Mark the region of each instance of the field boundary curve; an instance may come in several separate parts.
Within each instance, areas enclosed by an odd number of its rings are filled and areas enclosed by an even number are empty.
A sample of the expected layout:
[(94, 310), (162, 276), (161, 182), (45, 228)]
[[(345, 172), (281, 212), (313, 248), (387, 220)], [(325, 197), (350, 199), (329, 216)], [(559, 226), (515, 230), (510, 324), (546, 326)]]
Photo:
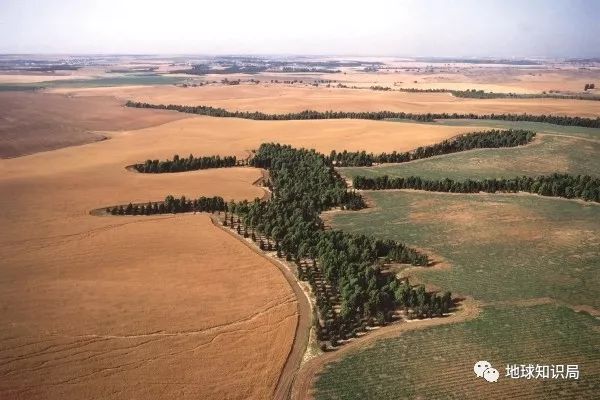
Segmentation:
[(214, 226), (227, 233), (275, 266), (281, 272), (291, 288), (297, 300), (298, 318), (293, 343), (281, 373), (278, 379), (276, 388), (273, 394), (273, 399), (280, 400), (285, 400), (290, 398), (292, 388), (308, 345), (312, 320), (312, 308), (308, 296), (300, 286), (292, 271), (277, 259), (270, 257), (248, 242), (230, 230), (222, 226), (214, 215), (210, 215), (210, 219)]
[(482, 309), (482, 305), (471, 297), (466, 297), (460, 303), (459, 308), (455, 311), (442, 318), (434, 318), (419, 320), (412, 320), (379, 328), (371, 333), (342, 346), (335, 351), (327, 352), (320, 356), (307, 361), (299, 370), (293, 385), (291, 393), (291, 400), (297, 400), (314, 399), (313, 390), (318, 374), (328, 365), (339, 360), (350, 352), (368, 347), (379, 340), (397, 337), (406, 332), (434, 327), (444, 325), (469, 321), (478, 317)]
[(471, 196), (483, 196), (487, 195), (494, 196), (525, 196), (551, 200), (554, 201), (565, 201), (577, 203), (583, 206), (600, 206), (600, 203), (593, 201), (586, 201), (582, 199), (574, 198), (568, 198), (556, 196), (544, 196), (534, 193), (521, 191), (517, 192), (496, 192), (492, 193), (488, 192), (472, 192), (466, 193), (456, 192), (430, 191), (419, 189), (406, 189), (401, 189), (353, 189), (358, 192), (365, 193), (389, 192), (420, 193), (425, 193), (437, 195), (445, 195), (456, 196), (460, 195)]

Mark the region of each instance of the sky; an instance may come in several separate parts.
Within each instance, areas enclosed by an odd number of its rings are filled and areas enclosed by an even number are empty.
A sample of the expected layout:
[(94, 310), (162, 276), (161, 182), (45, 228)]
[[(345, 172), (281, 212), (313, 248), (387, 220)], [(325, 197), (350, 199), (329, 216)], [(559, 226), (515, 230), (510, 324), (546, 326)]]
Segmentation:
[(0, 53), (119, 54), (281, 54), (467, 57), (600, 57), (600, 0), (321, 0), (276, 0), (216, 1), (204, 2), (200, 0), (0, 0)]

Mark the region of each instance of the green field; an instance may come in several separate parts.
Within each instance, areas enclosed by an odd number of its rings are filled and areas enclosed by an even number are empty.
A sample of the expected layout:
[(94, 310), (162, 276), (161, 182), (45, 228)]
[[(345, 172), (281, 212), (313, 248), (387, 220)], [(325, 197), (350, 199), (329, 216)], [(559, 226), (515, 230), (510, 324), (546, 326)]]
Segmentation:
[(479, 149), (412, 161), (407, 163), (386, 165), (374, 167), (348, 167), (339, 169), (342, 174), (349, 177), (360, 175), (371, 177), (386, 175), (397, 177), (419, 176), (430, 179), (438, 179), (449, 178), (463, 180), (469, 178), (473, 179), (496, 178), (510, 178), (522, 175), (528, 175), (533, 176), (550, 174), (556, 172), (576, 174), (600, 175), (600, 141), (594, 141), (569, 136), (545, 135), (541, 134), (530, 145), (510, 148), (486, 149)]
[(133, 85), (167, 85), (180, 83), (190, 80), (187, 78), (155, 74), (118, 74), (120, 75), (98, 77), (89, 79), (77, 79), (61, 80), (31, 83), (20, 83), (4, 84), (0, 85), (0, 91), (17, 90), (21, 91), (48, 88), (73, 88), (96, 87), (128, 86)]
[[(546, 123), (519, 121), (482, 120), (462, 119), (443, 119), (436, 121), (434, 125), (455, 126), (465, 126), (482, 127), (498, 129), (523, 129), (532, 130), (538, 132), (543, 132), (576, 136), (592, 139), (600, 139), (600, 128), (590, 128), (574, 126), (564, 126)], [(392, 120), (400, 123), (407, 122), (415, 123), (414, 121), (402, 120)]]
[(442, 256), (453, 266), (449, 270), (430, 269), (417, 272), (419, 278), (440, 287), (485, 301), (514, 300), (548, 297), (573, 305), (585, 304), (600, 308), (600, 206), (562, 199), (546, 198), (534, 195), (486, 194), (477, 195), (434, 193), (403, 191), (381, 191), (367, 193), (375, 202), (377, 207), (366, 212), (350, 212), (335, 214), (333, 221), (335, 227), (347, 231), (371, 234), (380, 237), (400, 240)]
[[(333, 213), (332, 226), (343, 230), (399, 240), (429, 252), (442, 261), (440, 268), (416, 269), (408, 272), (412, 279), (482, 301), (484, 306), (482, 315), (472, 321), (409, 332), (377, 343), (371, 348), (352, 354), (329, 366), (316, 382), (316, 399), (394, 399), (409, 398), (426, 399), (569, 398), (586, 399), (597, 398), (600, 391), (600, 319), (574, 310), (584, 306), (600, 309), (600, 205), (525, 194), (456, 194), (409, 191), (365, 191), (373, 203), (373, 208), (360, 212)], [(346, 176), (419, 176), (430, 179), (477, 179), (549, 174), (555, 172), (600, 176), (600, 130), (524, 122), (445, 120), (439, 124), (531, 129), (541, 133), (532, 144), (516, 148), (480, 149), (381, 167), (339, 169)], [(505, 376), (505, 366), (509, 364), (578, 364), (582, 373), (579, 381), (537, 380), (513, 380)], [(473, 376), (473, 364), (480, 359), (490, 361), (501, 373), (500, 381), (492, 384)]]
[[(600, 321), (586, 314), (576, 313), (568, 308), (548, 305), (523, 308), (487, 307), (477, 319), (463, 323), (407, 332), (397, 338), (380, 341), (368, 349), (350, 354), (337, 363), (331, 365), (318, 377), (316, 398), (320, 400), (331, 399), (500, 399), (523, 398), (558, 399), (594, 399), (600, 392)], [(580, 380), (534, 379), (512, 379), (506, 376), (506, 364), (579, 364)], [(473, 374), (473, 365), (480, 360), (486, 360), (501, 373), (497, 383), (489, 383)]]
[[(402, 240), (440, 255), (450, 264), (450, 268), (412, 271), (412, 275), (427, 283), (492, 304), (485, 306), (483, 314), (473, 321), (405, 333), (397, 338), (381, 341), (371, 348), (343, 358), (339, 363), (329, 366), (316, 385), (318, 399), (405, 398), (465, 399), (494, 398), (594, 398), (600, 389), (600, 323), (597, 318), (575, 312), (570, 308), (550, 304), (525, 307), (523, 300), (545, 298), (573, 306), (580, 305), (600, 307), (600, 206), (572, 201), (527, 195), (479, 195), (386, 191), (367, 194), (375, 201), (375, 208), (365, 212), (336, 213), (332, 223), (336, 228)], [(580, 381), (532, 380), (515, 380), (505, 377), (505, 365), (510, 364), (578, 364), (582, 373)], [(487, 360), (501, 372), (501, 380), (493, 385), (473, 376), (472, 365), (481, 358)]]

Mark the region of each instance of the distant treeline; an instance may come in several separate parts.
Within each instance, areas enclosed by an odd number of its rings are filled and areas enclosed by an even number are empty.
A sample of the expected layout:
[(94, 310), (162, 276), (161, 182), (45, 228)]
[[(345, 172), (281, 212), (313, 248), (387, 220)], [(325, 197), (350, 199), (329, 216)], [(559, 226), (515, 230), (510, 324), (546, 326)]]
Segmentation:
[(224, 68), (214, 68), (206, 64), (200, 64), (196, 65), (193, 65), (190, 69), (174, 70), (170, 73), (182, 73), (192, 75), (220, 74), (234, 74), (239, 73), (254, 74), (262, 72), (266, 70), (266, 67), (262, 66), (258, 66), (248, 65), (249, 66), (233, 64)]
[(143, 163), (134, 164), (132, 167), (141, 173), (165, 173), (180, 172), (213, 168), (218, 168), (231, 167), (242, 164), (233, 156), (226, 156), (222, 158), (219, 156), (211, 156), (195, 157), (191, 154), (186, 158), (181, 158), (177, 155), (174, 155), (173, 159), (169, 160), (159, 161), (158, 159), (152, 160), (148, 159)]
[(524, 130), (510, 130), (493, 130), (481, 131), (464, 134), (458, 136), (433, 145), (421, 147), (411, 151), (403, 152), (382, 153), (377, 155), (363, 151), (359, 152), (350, 152), (344, 151), (340, 153), (332, 151), (329, 157), (330, 161), (338, 167), (357, 166), (370, 166), (374, 163), (401, 163), (440, 155), (453, 153), (478, 148), (488, 148), (511, 147), (527, 144), (535, 137), (536, 133), (532, 131)]
[(471, 113), (467, 114), (451, 113), (427, 113), (423, 114), (387, 111), (365, 112), (327, 111), (323, 112), (310, 110), (280, 114), (269, 114), (261, 112), (233, 111), (206, 106), (167, 105), (128, 101), (125, 106), (139, 108), (162, 109), (215, 117), (238, 118), (256, 120), (305, 120), (328, 119), (358, 119), (373, 120), (404, 119), (425, 122), (432, 122), (438, 119), (483, 119), (536, 122), (548, 123), (560, 125), (600, 128), (600, 117), (594, 118), (545, 115), (517, 114), (486, 114), (480, 115)]
[[(489, 99), (504, 98), (533, 99), (538, 98), (566, 99), (577, 100), (583, 100), (600, 101), (600, 96), (597, 96), (589, 94), (570, 94), (548, 93), (525, 94), (521, 93), (508, 93), (486, 92), (483, 90), (470, 89), (464, 90), (440, 89), (401, 88), (397, 91), (415, 93), (451, 93), (453, 96), (463, 98)], [(393, 90), (389, 87), (377, 89), (370, 87), (375, 90)]]
[(510, 193), (525, 192), (546, 196), (582, 199), (586, 201), (600, 202), (600, 178), (596, 178), (586, 175), (579, 175), (575, 176), (555, 173), (551, 175), (534, 177), (521, 176), (510, 179), (493, 179), (456, 181), (451, 179), (431, 180), (413, 176), (405, 178), (401, 177), (393, 178), (386, 176), (370, 178), (362, 176), (353, 177), (353, 186), (357, 189), (373, 190), (394, 189), (412, 189), (439, 192), (464, 193), (472, 193), (485, 192), (489, 193), (502, 192)]
[(271, 72), (296, 73), (339, 73), (342, 71), (338, 69), (333, 69), (314, 67), (303, 67), (283, 66), (280, 71), (276, 70), (268, 71)]
[(467, 58), (463, 59), (459, 58), (433, 58), (423, 57), (416, 60), (429, 63), (454, 63), (477, 64), (493, 64), (516, 65), (542, 65), (542, 62), (533, 60), (519, 59), (481, 59)]
[(178, 198), (168, 195), (163, 202), (149, 202), (145, 204), (136, 204), (130, 203), (125, 206), (121, 205), (113, 207), (106, 208), (106, 212), (113, 215), (149, 215), (173, 213), (194, 212), (206, 212), (225, 211), (228, 207), (222, 197), (201, 197), (196, 199), (190, 200), (184, 196)]

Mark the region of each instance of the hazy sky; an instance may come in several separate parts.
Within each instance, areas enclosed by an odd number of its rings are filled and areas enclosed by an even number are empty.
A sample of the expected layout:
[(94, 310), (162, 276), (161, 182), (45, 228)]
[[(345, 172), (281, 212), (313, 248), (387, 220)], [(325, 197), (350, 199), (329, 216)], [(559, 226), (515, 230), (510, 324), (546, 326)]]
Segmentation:
[(426, 56), (514, 56), (577, 57), (600, 56), (600, 0), (362, 0), (358, 1), (304, 0), (289, 1), (281, 0), (212, 1), (186, 0), (0, 0), (0, 53), (129, 53), (264, 54), (268, 53), (299, 54)]

